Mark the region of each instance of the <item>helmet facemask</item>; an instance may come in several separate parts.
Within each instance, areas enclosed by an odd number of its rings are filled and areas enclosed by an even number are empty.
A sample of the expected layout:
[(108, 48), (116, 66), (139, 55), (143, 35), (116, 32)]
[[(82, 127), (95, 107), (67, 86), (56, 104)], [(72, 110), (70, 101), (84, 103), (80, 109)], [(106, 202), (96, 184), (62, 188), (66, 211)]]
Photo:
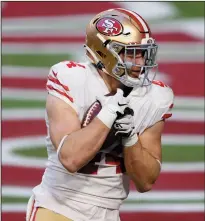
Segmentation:
[[(146, 86), (150, 85), (152, 81), (155, 77), (157, 72), (158, 66), (158, 64), (156, 64), (156, 58), (158, 46), (155, 44), (141, 44), (127, 45), (119, 43), (113, 42), (111, 42), (109, 48), (109, 49), (117, 59), (118, 60), (117, 64), (113, 68), (112, 73), (115, 77), (117, 79), (127, 86), (133, 87), (140, 86)], [(136, 69), (134, 68), (141, 69), (137, 78), (134, 78), (130, 76), (133, 68)], [(142, 56), (145, 64), (141, 65), (136, 63), (136, 60), (138, 56)], [(121, 55), (120, 57), (121, 52), (124, 56), (122, 61)]]

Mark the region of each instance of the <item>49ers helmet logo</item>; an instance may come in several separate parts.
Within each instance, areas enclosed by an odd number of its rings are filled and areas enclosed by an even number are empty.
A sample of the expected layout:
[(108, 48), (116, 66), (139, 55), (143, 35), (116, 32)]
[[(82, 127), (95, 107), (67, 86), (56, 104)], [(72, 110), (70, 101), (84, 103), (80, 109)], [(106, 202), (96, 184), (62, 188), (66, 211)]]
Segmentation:
[(97, 30), (101, 33), (105, 35), (114, 36), (116, 36), (122, 33), (123, 29), (122, 25), (118, 20), (111, 18), (103, 18), (99, 20), (96, 25)]

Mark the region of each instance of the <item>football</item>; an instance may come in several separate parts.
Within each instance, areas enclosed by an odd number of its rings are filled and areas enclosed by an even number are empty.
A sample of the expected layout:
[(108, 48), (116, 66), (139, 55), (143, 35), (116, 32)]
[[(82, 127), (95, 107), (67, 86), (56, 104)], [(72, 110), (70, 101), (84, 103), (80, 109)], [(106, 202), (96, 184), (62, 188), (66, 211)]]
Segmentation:
[(86, 112), (82, 121), (82, 127), (85, 127), (95, 118), (102, 108), (102, 106), (100, 102), (99, 101), (95, 101), (88, 109)]

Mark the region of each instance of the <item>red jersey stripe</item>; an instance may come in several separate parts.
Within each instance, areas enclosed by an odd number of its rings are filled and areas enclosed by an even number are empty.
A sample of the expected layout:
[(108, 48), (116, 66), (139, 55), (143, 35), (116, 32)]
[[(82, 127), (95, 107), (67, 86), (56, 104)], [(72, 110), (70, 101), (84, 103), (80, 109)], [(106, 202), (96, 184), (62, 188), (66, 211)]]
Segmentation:
[(173, 108), (174, 104), (172, 103), (169, 107), (171, 110)]
[(166, 119), (171, 117), (172, 115), (172, 113), (166, 113), (168, 114), (164, 114), (162, 117), (162, 119)]
[(47, 88), (51, 90), (55, 90), (55, 91), (69, 99), (71, 102), (74, 102), (73, 98), (66, 94), (66, 93), (59, 90), (50, 85), (47, 85)]
[(58, 79), (51, 76), (48, 76), (48, 79), (52, 82), (63, 87), (66, 91), (70, 91), (69, 90), (68, 86), (62, 84)]
[(32, 221), (35, 221), (36, 215), (38, 208), (39, 207), (35, 208), (35, 209)]

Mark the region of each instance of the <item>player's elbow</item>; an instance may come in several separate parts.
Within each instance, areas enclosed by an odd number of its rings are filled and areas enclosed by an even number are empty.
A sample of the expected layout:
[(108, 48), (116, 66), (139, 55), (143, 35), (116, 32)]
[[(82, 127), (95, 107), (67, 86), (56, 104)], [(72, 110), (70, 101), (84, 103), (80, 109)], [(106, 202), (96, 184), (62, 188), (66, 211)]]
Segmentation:
[(78, 169), (78, 165), (76, 165), (76, 163), (74, 159), (70, 158), (65, 158), (61, 156), (60, 155), (59, 159), (61, 163), (68, 172), (73, 173), (77, 172), (79, 168)]
[(151, 190), (152, 190), (152, 184), (148, 183), (146, 183), (142, 185), (137, 185), (135, 184), (137, 191), (141, 193), (147, 192)]

